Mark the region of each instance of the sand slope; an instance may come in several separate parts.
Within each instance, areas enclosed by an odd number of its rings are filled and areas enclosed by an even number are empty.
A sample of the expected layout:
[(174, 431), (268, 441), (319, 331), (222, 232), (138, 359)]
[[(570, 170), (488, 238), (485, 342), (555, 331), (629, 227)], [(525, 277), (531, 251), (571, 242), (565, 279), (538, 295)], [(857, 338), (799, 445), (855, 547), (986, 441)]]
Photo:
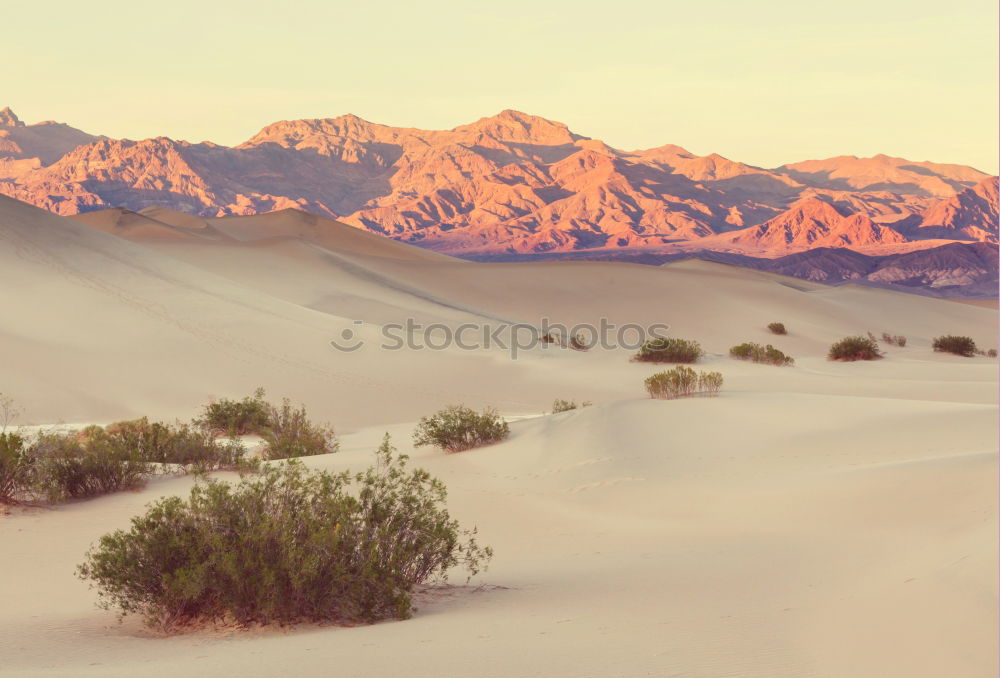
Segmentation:
[[(104, 421), (141, 414), (188, 417), (211, 395), (242, 396), (256, 385), (305, 401), (316, 418), (331, 420), (342, 433), (342, 453), (307, 460), (314, 467), (340, 469), (366, 466), (383, 432), (448, 485), (451, 511), (497, 550), (490, 570), (471, 584), (423, 594), (415, 619), (366, 627), (214, 632), (164, 638), (94, 607), (95, 594), (71, 574), (89, 545), (163, 494), (187, 492), (191, 478), (158, 479), (141, 491), (0, 518), (0, 676), (65, 676), (374, 675), (801, 677), (994, 676), (997, 668), (997, 362), (935, 354), (929, 342), (942, 333), (968, 334), (984, 347), (996, 346), (997, 309), (852, 286), (834, 288), (719, 264), (691, 260), (659, 268), (602, 263), (478, 264), (412, 254), (397, 242), (341, 240), (287, 212), (280, 220), (233, 221), (222, 239), (141, 237), (134, 243), (0, 197), (0, 288), (5, 290), (0, 340), (5, 362), (0, 389), (20, 401), (27, 421)], [(376, 349), (381, 325), (410, 317), (451, 327), (461, 323), (538, 322), (543, 315), (565, 322), (668, 322), (676, 335), (699, 339), (709, 352), (699, 368), (720, 370), (727, 380), (721, 398), (662, 402), (644, 399), (641, 381), (657, 368), (628, 362), (628, 352), (533, 350), (512, 361), (503, 351), (386, 351)], [(442, 404), (496, 405), (514, 420), (508, 442), (458, 455), (409, 448), (414, 421)], [(867, 330), (907, 335), (907, 348), (889, 348), (882, 362), (843, 364), (824, 360), (830, 341)], [(727, 347), (744, 340), (773, 343), (797, 358), (793, 369), (732, 362)], [(373, 342), (352, 354), (333, 351), (328, 342), (346, 327)], [(556, 397), (594, 400), (595, 406), (557, 415), (536, 416)], [(784, 321), (791, 334), (773, 338), (763, 326)], [(144, 215), (172, 228), (187, 228), (162, 215)]]

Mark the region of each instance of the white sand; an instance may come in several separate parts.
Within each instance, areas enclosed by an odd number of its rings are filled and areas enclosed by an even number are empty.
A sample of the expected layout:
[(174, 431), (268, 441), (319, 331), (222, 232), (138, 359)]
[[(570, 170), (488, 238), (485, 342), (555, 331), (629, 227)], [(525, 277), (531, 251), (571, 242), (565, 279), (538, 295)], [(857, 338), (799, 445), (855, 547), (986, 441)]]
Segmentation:
[[(469, 264), (364, 242), (296, 228), (286, 213), (273, 238), (242, 243), (235, 220), (226, 231), (232, 241), (163, 237), (137, 245), (0, 197), (0, 289), (5, 290), (0, 340), (4, 363), (0, 390), (18, 399), (26, 422), (107, 421), (131, 416), (190, 417), (211, 396), (243, 396), (258, 385), (305, 402), (315, 418), (331, 420), (342, 433), (342, 453), (307, 460), (315, 467), (339, 469), (365, 466), (385, 429), (420, 464), (448, 483), (451, 512), (497, 550), (491, 568), (471, 585), (426, 594), (414, 619), (365, 627), (201, 633), (164, 638), (94, 607), (95, 593), (72, 575), (88, 546), (163, 494), (187, 492), (190, 478), (158, 479), (144, 490), (0, 518), (0, 674), (16, 676), (314, 676), (908, 676), (994, 676), (997, 672), (997, 362), (934, 354), (929, 343), (938, 333), (968, 334), (984, 347), (996, 346), (997, 310), (858, 287), (831, 288), (726, 266), (691, 261), (660, 268), (610, 264)], [(701, 366), (723, 372), (726, 382), (721, 398), (663, 402), (644, 399), (641, 380), (656, 368), (628, 363), (626, 351), (534, 351), (512, 362), (503, 352), (335, 352), (327, 341), (361, 318), (363, 335), (376, 341), (379, 324), (413, 316), (424, 322), (538, 321), (544, 315), (563, 321), (667, 322), (678, 336), (699, 339), (710, 353)], [(414, 421), (448, 402), (497, 406), (513, 419), (511, 439), (499, 445), (452, 456), (408, 446)], [(833, 364), (823, 358), (833, 339), (866, 331), (907, 335), (910, 344), (873, 363)], [(773, 343), (797, 358), (794, 369), (745, 364), (724, 357), (729, 346), (747, 340)], [(594, 400), (594, 407), (538, 418), (555, 397)], [(792, 334), (773, 338), (763, 327), (770, 321), (784, 321)], [(257, 218), (254, 238), (267, 231)]]

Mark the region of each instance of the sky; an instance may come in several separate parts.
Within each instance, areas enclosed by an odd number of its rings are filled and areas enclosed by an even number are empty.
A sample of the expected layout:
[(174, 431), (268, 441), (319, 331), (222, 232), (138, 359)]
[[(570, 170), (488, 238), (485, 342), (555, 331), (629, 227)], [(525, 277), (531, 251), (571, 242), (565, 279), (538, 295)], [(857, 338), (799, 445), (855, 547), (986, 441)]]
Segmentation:
[(834, 0), (824, 3), (795, 0), (620, 0), (613, 2), (542, 0), (485, 3), (446, 1), (240, 0), (173, 0), (161, 3), (112, 0), (58, 1), (6, 4), (2, 22), (0, 100), (28, 123), (54, 119), (96, 134), (136, 139), (157, 136), (234, 145), (276, 120), (327, 117), (351, 113), (382, 124), (433, 129), (451, 128), (511, 108), (566, 123), (575, 132), (627, 150), (673, 143), (701, 155), (713, 152), (764, 168), (812, 158), (883, 153), (910, 159), (965, 164), (996, 174), (998, 166), (998, 12), (996, 0)]

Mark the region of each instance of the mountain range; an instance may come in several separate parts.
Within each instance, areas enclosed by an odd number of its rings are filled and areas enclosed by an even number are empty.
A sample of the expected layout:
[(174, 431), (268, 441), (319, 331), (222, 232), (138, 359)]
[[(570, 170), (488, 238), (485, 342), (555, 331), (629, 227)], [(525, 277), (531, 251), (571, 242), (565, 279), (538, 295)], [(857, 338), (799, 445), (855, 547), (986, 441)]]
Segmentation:
[(622, 259), (714, 252), (750, 258), (773, 259), (820, 248), (846, 248), (876, 258), (958, 243), (998, 243), (997, 178), (963, 165), (920, 162), (880, 155), (869, 158), (849, 156), (799, 162), (768, 169), (733, 161), (716, 154), (698, 156), (674, 144), (627, 152), (573, 132), (561, 123), (511, 110), (448, 130), (424, 130), (377, 125), (355, 116), (276, 122), (235, 147), (155, 138), (136, 141), (95, 136), (55, 121), (26, 125), (8, 108), (0, 112), (0, 192), (64, 216), (117, 207), (138, 211), (155, 206), (203, 217), (249, 215), (287, 208), (296, 208), (440, 252), (473, 259), (576, 256)]

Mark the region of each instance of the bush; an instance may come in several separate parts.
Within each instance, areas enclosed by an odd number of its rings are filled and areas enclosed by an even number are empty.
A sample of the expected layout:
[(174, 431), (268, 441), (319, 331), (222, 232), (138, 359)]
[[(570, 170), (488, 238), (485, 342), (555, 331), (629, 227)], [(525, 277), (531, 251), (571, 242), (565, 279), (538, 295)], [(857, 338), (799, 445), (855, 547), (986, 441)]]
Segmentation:
[(901, 335), (892, 335), (888, 333), (882, 332), (882, 341), (890, 345), (895, 345), (901, 347), (905, 347), (907, 342), (906, 337)]
[(843, 361), (872, 360), (883, 357), (876, 342), (872, 337), (852, 336), (840, 340), (832, 345), (828, 353), (828, 359)]
[(196, 422), (215, 435), (234, 436), (252, 434), (261, 434), (269, 424), (267, 404), (264, 400), (265, 390), (259, 387), (252, 397), (246, 397), (239, 401), (225, 399), (205, 405), (202, 416)]
[(755, 363), (762, 363), (780, 366), (790, 365), (794, 363), (794, 359), (769, 344), (765, 346), (761, 346), (755, 343), (748, 342), (732, 347), (729, 352), (731, 357), (742, 360), (749, 360)]
[(700, 393), (713, 396), (717, 395), (723, 383), (722, 375), (718, 372), (704, 372), (696, 373), (694, 369), (681, 365), (670, 370), (653, 374), (645, 380), (645, 386), (651, 398), (658, 399), (672, 399), (691, 396)]
[(932, 343), (933, 350), (939, 352), (946, 352), (965, 357), (971, 357), (977, 353), (977, 348), (975, 343), (971, 338), (963, 336), (945, 335), (934, 339)]
[(677, 338), (658, 338), (645, 342), (641, 347), (633, 360), (644, 362), (693, 363), (703, 356), (704, 352), (697, 341), (688, 340)]
[(144, 515), (133, 518), (130, 531), (119, 530), (103, 536), (78, 568), (78, 576), (97, 585), (101, 607), (142, 615), (149, 624), (169, 628), (192, 621), (228, 619), (241, 624), (302, 621), (371, 622), (387, 618), (405, 618), (411, 615), (413, 587), (426, 582), (444, 580), (449, 569), (462, 564), (472, 576), (487, 564), (493, 552), (476, 544), (475, 531), (463, 531), (445, 510), (446, 487), (423, 470), (407, 470), (405, 456), (395, 457), (387, 435), (377, 453), (378, 465), (352, 477), (359, 491), (349, 494), (350, 475), (307, 470), (299, 461), (262, 469), (259, 476), (243, 478), (237, 486), (201, 477), (186, 501), (178, 497), (163, 498), (152, 504)]
[(269, 426), (260, 433), (265, 441), (264, 455), (268, 460), (283, 459), (333, 453), (338, 451), (339, 447), (334, 431), (331, 427), (314, 424), (308, 418), (304, 405), (295, 410), (286, 397), (280, 408), (269, 404), (265, 406)]
[(989, 349), (986, 353), (987, 357), (994, 358), (996, 358), (998, 355), (997, 349)]
[(109, 435), (101, 427), (92, 426), (79, 433), (40, 432), (28, 449), (34, 469), (33, 491), (53, 502), (97, 496), (141, 486), (154, 472), (154, 466), (141, 458), (136, 450), (130, 448), (119, 439)]
[(463, 406), (450, 406), (429, 417), (422, 417), (414, 433), (413, 442), (415, 446), (432, 445), (450, 453), (462, 451), (502, 441), (509, 435), (509, 425), (494, 409), (488, 409), (478, 412)]
[(225, 468), (232, 469), (241, 467), (245, 450), (238, 440), (232, 439), (224, 443), (218, 442), (212, 433), (203, 428), (185, 424), (168, 425), (149, 421), (144, 418), (111, 424), (104, 429), (104, 433), (128, 449), (135, 451), (138, 458), (145, 461), (166, 464), (174, 464), (206, 471)]
[(721, 373), (717, 372), (699, 372), (698, 387), (700, 392), (711, 397), (717, 396), (723, 384), (723, 378)]
[(591, 402), (585, 401), (578, 405), (575, 401), (569, 401), (561, 399), (557, 399), (553, 402), (552, 409), (552, 413), (554, 414), (577, 409), (579, 407), (587, 407), (591, 405)]
[(777, 322), (771, 323), (766, 327), (774, 334), (779, 335), (787, 335), (787, 331), (783, 323)]
[(24, 438), (15, 433), (0, 432), (0, 504), (9, 504), (18, 502), (30, 488), (31, 482), (31, 458), (26, 449)]

